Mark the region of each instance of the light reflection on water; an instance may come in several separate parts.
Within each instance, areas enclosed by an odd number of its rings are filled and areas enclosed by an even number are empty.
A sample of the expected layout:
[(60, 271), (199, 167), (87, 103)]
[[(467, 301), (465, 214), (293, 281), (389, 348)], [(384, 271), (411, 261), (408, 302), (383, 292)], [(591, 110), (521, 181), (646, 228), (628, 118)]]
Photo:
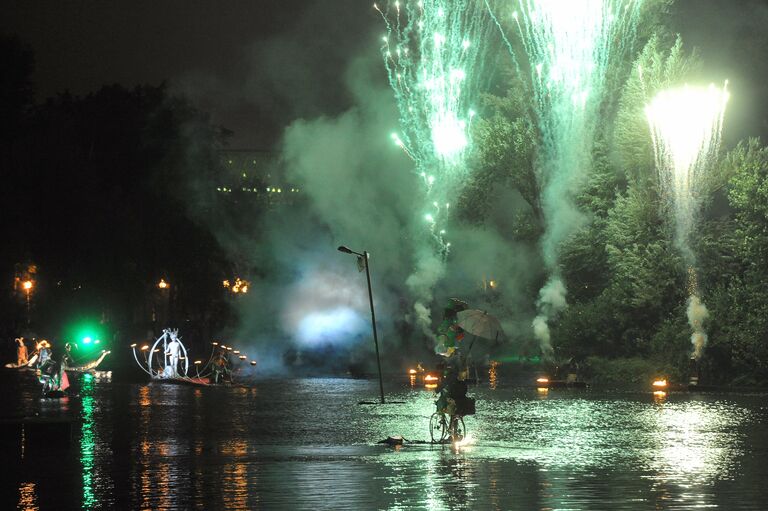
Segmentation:
[(19, 476), (17, 500), (57, 498), (83, 508), (108, 509), (118, 504), (131, 508), (160, 509), (274, 509), (278, 508), (421, 509), (489, 508), (498, 509), (684, 509), (699, 507), (760, 509), (768, 494), (763, 465), (768, 441), (763, 396), (668, 394), (663, 400), (646, 393), (552, 390), (543, 394), (534, 389), (473, 387), (469, 392), (478, 398), (478, 415), (466, 417), (466, 426), (477, 442), (459, 449), (412, 443), (395, 449), (374, 443), (392, 434), (411, 440), (428, 439), (428, 419), (433, 410), (433, 394), (406, 382), (388, 384), (388, 398), (406, 403), (362, 406), (356, 402), (377, 395), (377, 383), (339, 378), (260, 382), (256, 388), (195, 388), (166, 385), (127, 385), (82, 381), (79, 395), (65, 404), (81, 421), (76, 470), (82, 484), (77, 496), (49, 483), (56, 474), (39, 468)]

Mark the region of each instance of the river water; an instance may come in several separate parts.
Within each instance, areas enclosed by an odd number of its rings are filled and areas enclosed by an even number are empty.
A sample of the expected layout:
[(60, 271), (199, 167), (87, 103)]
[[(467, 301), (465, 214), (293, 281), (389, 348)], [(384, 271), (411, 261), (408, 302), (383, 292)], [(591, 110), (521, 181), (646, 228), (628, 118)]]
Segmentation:
[(377, 381), (342, 379), (302, 379), (261, 381), (248, 388), (206, 388), (156, 384), (117, 384), (108, 378), (86, 377), (79, 382), (78, 394), (60, 400), (40, 399), (30, 382), (9, 383), (3, 398), (7, 415), (73, 418), (73, 431), (71, 444), (5, 452), (2, 509), (506, 509), (765, 509), (768, 504), (768, 409), (765, 394), (670, 393), (662, 398), (651, 393), (602, 390), (549, 390), (480, 385), (469, 388), (477, 401), (477, 415), (465, 418), (473, 443), (460, 448), (414, 443), (395, 448), (375, 443), (389, 435), (401, 435), (410, 440), (429, 440), (428, 420), (434, 406), (432, 392), (405, 382), (386, 382), (387, 397), (404, 403), (381, 405), (358, 405), (359, 400), (377, 400)]

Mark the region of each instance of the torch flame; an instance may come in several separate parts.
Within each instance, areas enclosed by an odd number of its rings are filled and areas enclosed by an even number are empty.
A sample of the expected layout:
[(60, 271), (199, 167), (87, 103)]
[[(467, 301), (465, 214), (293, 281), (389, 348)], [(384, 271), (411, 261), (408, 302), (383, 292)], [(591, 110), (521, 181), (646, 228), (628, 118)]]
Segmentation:
[(668, 384), (666, 379), (658, 379), (660, 380), (655, 380), (652, 385), (657, 388), (663, 388), (667, 387)]

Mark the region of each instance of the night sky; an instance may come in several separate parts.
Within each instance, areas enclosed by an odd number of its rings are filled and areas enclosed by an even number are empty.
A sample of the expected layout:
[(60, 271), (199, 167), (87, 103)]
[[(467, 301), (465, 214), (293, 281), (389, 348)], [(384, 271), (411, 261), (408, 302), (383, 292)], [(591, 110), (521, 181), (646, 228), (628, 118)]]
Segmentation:
[[(119, 83), (128, 86), (166, 82), (173, 88), (187, 94), (216, 121), (235, 132), (231, 145), (240, 148), (267, 148), (280, 139), (283, 128), (294, 119), (338, 114), (353, 105), (344, 85), (344, 74), (355, 57), (378, 58), (378, 43), (384, 26), (368, 0), (236, 0), (225, 2), (179, 0), (119, 2), (38, 0), (26, 2), (1, 1), (0, 32), (18, 35), (35, 50), (37, 95), (40, 100), (65, 90), (80, 95), (97, 89), (105, 83)], [(768, 32), (768, 0), (680, 0), (674, 5), (671, 26), (682, 34), (686, 45), (698, 47), (712, 82), (730, 78), (732, 95), (725, 132), (727, 145), (749, 135), (768, 135)], [(386, 82), (382, 65), (381, 81)]]

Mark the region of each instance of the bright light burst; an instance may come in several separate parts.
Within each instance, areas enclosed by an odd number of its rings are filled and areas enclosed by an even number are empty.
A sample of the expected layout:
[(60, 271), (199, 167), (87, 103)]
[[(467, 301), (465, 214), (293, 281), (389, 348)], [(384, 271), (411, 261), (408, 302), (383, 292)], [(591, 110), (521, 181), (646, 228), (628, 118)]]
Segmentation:
[(724, 113), (729, 97), (726, 84), (721, 90), (713, 85), (706, 87), (685, 87), (660, 92), (645, 109), (652, 136), (657, 169), (661, 183), (673, 201), (677, 227), (677, 240), (688, 259), (687, 263), (693, 263), (688, 244), (694, 225), (703, 173), (707, 170), (719, 147)]
[(441, 218), (447, 211), (448, 198), (458, 187), (466, 175), (465, 157), (471, 146), (470, 127), (474, 113), (472, 107), (483, 79), (483, 51), (490, 26), (479, 3), (471, 0), (405, 0), (389, 2), (384, 10), (374, 3), (386, 23), (387, 32), (382, 50), (390, 84), (394, 92), (400, 114), (401, 133), (392, 135), (393, 141), (413, 159), (427, 189), (430, 203), (443, 205), (447, 207), (428, 206), (425, 215), (428, 226), (445, 251), (448, 246), (441, 232)]

